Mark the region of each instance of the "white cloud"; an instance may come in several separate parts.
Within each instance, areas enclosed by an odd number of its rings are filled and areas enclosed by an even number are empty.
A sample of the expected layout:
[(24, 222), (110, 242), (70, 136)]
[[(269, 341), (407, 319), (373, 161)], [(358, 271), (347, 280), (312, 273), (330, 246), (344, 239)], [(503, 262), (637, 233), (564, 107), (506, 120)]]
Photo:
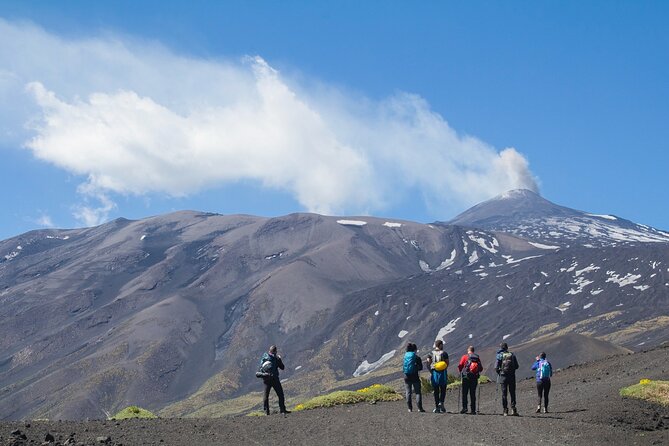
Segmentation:
[[(512, 188), (537, 188), (526, 159), (512, 147), (499, 151), (474, 137), (458, 135), (420, 96), (400, 93), (378, 103), (325, 85), (297, 83), (278, 72), (258, 56), (238, 62), (196, 59), (175, 54), (159, 45), (107, 36), (78, 40), (66, 40), (28, 24), (16, 24), (0, 20), (0, 84), (0, 117), (7, 117), (0, 138), (18, 138), (40, 159), (87, 178), (81, 192), (100, 201), (100, 207), (80, 206), (76, 216), (88, 225), (102, 221), (114, 207), (109, 194), (139, 195), (157, 193), (179, 196), (246, 179), (292, 194), (307, 210), (324, 213), (367, 213), (382, 210), (411, 190), (419, 190), (428, 204), (440, 210), (436, 217), (450, 217), (454, 211)], [(27, 122), (26, 131), (16, 131)]]
[[(72, 212), (75, 219), (85, 226), (89, 227), (99, 225), (107, 221), (110, 212), (116, 208), (116, 204), (103, 193), (96, 191), (94, 186), (89, 183), (79, 187), (79, 193), (83, 195), (85, 199), (85, 203), (74, 206)], [(96, 200), (99, 204), (97, 207), (89, 204), (92, 200)]]
[(35, 223), (43, 227), (49, 228), (53, 228), (55, 226), (50, 216), (46, 214), (43, 214), (35, 220)]

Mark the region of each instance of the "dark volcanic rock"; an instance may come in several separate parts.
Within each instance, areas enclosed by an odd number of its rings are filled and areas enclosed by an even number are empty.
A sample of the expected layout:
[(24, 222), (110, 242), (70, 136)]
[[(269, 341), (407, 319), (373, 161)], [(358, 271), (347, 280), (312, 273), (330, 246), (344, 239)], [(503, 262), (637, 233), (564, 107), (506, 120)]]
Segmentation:
[(515, 345), (545, 336), (559, 337), (573, 331), (632, 348), (649, 347), (664, 341), (669, 333), (669, 246), (667, 233), (608, 216), (594, 216), (556, 206), (530, 193), (513, 192), (506, 198), (476, 207), (457, 221), (463, 225), (425, 224), (368, 217), (340, 218), (306, 214), (269, 218), (181, 212), (137, 221), (120, 219), (92, 229), (33, 231), (0, 243), (0, 418), (102, 418), (135, 403), (154, 412), (197, 393), (200, 398), (168, 413), (189, 414), (208, 404), (244, 394), (257, 387), (257, 359), (270, 343), (278, 344), (288, 369), (281, 373), (291, 391), (317, 393), (328, 382), (359, 376), (384, 367), (396, 367), (404, 344), (410, 339), (426, 350), (437, 336), (445, 339), (449, 352), (460, 352), (469, 342), (481, 347), (498, 345), (502, 338)]

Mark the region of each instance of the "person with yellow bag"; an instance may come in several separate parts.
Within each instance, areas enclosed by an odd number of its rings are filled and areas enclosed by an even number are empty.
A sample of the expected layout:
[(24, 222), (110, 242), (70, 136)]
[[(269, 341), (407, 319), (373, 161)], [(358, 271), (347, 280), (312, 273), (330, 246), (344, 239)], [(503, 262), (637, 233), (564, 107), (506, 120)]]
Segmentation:
[(449, 361), (448, 355), (443, 349), (443, 341), (439, 339), (436, 340), (434, 345), (435, 349), (431, 353), (427, 355), (427, 363), (431, 372), (431, 383), (433, 387), (435, 406), (434, 413), (445, 413), (444, 402), (448, 378), (447, 377), (447, 369)]

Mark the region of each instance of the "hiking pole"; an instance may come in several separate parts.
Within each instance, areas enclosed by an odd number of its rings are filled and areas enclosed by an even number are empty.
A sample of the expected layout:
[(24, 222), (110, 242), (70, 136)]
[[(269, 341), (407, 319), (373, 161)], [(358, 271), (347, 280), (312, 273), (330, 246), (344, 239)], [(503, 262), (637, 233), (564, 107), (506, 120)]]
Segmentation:
[(477, 378), (478, 394), (478, 395), (476, 407), (476, 413), (479, 414), (480, 414), (480, 401), (481, 385), (478, 381), (478, 379)]
[(460, 390), (459, 388), (457, 392), (458, 394), (458, 401), (455, 414), (456, 413), (460, 410), (460, 396), (462, 392), (463, 386), (462, 377), (461, 380), (461, 385)]

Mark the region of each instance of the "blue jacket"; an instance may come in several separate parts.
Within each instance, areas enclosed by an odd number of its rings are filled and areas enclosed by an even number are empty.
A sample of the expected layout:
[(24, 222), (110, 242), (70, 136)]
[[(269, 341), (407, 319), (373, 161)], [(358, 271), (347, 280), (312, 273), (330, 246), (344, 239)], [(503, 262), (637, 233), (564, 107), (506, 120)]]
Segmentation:
[(447, 369), (440, 372), (434, 369), (434, 364), (442, 360), (448, 362), (449, 360), (448, 354), (444, 351), (439, 351), (435, 350), (429, 355), (431, 358), (431, 384), (434, 386), (445, 386), (448, 384), (448, 380)]
[[(531, 368), (531, 370), (536, 370), (536, 381), (539, 382), (545, 381), (549, 381), (551, 376), (552, 376), (552, 366), (549, 361), (540, 359), (540, 360), (535, 361)], [(541, 369), (540, 364), (543, 360), (544, 361), (550, 366), (551, 371), (549, 376), (541, 378)]]

